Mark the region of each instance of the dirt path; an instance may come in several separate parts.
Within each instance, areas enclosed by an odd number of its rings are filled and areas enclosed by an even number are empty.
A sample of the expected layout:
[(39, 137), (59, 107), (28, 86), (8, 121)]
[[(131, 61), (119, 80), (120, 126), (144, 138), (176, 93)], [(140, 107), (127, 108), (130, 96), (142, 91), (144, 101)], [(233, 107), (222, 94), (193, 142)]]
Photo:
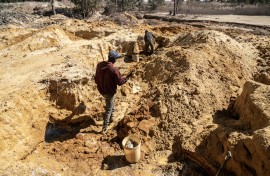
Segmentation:
[(189, 16), (183, 17), (183, 19), (193, 20), (212, 21), (221, 22), (232, 23), (245, 24), (262, 26), (266, 26), (270, 27), (270, 17), (268, 16), (251, 16), (233, 15), (197, 15), (191, 16), (187, 15)]
[(224, 22), (244, 24), (257, 25), (262, 26), (266, 26), (270, 27), (270, 16), (250, 16), (232, 15), (201, 15), (192, 17), (188, 16), (183, 19), (193, 19), (207, 21), (207, 20), (220, 22)]
[[(221, 22), (232, 23), (243, 24), (252, 25), (265, 26), (270, 27), (270, 17), (268, 16), (253, 16), (235, 15), (186, 15), (178, 14), (175, 18), (192, 21), (208, 21)], [(166, 13), (155, 13), (151, 15), (153, 15), (167, 17), (172, 17), (174, 16), (170, 16)]]

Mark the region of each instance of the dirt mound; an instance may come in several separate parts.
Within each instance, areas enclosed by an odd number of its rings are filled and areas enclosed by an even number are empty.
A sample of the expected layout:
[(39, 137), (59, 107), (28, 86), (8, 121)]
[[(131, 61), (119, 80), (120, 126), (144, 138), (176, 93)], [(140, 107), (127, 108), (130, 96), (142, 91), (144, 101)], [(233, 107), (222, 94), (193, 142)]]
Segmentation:
[[(72, 43), (71, 41), (77, 39), (75, 38), (77, 37), (70, 33), (66, 32), (58, 26), (50, 26), (34, 32), (23, 31), (27, 34), (21, 34), (12, 38), (14, 40), (10, 41), (9, 39), (9, 44), (6, 44), (5, 47), (9, 46), (11, 44), (14, 44), (3, 51), (3, 53), (9, 54), (24, 53), (29, 53), (29, 52), (34, 55), (37, 54), (42, 54), (48, 52), (54, 51), (66, 45), (70, 45)], [(13, 52), (11, 53), (8, 51), (12, 50)]]
[[(159, 126), (165, 133), (160, 142), (166, 145), (172, 145), (169, 141), (176, 135), (180, 133), (183, 137), (190, 132), (183, 128), (178, 130), (179, 126), (184, 126), (193, 122), (202, 120), (213, 113), (218, 110), (226, 109), (229, 105), (231, 97), (234, 100), (239, 93), (239, 88), (244, 84), (246, 80), (251, 78), (256, 62), (255, 49), (246, 47), (227, 36), (218, 32), (208, 31), (199, 32), (186, 35), (173, 43), (186, 46), (173, 47), (159, 50), (149, 63), (145, 67), (144, 79), (153, 86), (152, 92), (157, 96), (149, 95), (154, 97), (153, 101), (156, 102), (156, 108), (161, 116), (162, 121)], [(196, 146), (193, 139), (192, 145)], [(237, 51), (242, 48), (246, 50)], [(186, 48), (187, 43), (190, 47)], [(196, 37), (188, 37), (192, 35)], [(188, 146), (190, 150), (192, 146)], [(216, 37), (210, 37), (214, 35)]]
[(126, 13), (119, 13), (111, 15), (108, 17), (103, 19), (103, 20), (108, 21), (112, 21), (119, 25), (126, 25), (133, 26), (138, 24), (139, 22), (139, 20), (134, 16), (130, 14)]
[(37, 32), (32, 36), (26, 40), (22, 43), (20, 43), (21, 46), (25, 46), (26, 42), (28, 45), (27, 47), (22, 47), (22, 50), (26, 50), (28, 49), (31, 51), (39, 50), (52, 47), (62, 47), (65, 45), (71, 44), (71, 40), (69, 36), (66, 34), (67, 33), (57, 26), (52, 26), (45, 28)]
[(33, 34), (31, 33), (35, 31), (36, 30), (27, 29), (19, 27), (13, 25), (9, 25), (9, 26), (0, 29), (0, 39), (1, 43), (0, 45), (0, 49), (2, 49), (17, 43), (21, 41), (22, 41)]
[[(223, 139), (211, 137), (217, 135), (219, 138), (224, 132), (218, 126), (219, 120), (222, 116), (230, 114), (230, 119), (234, 118), (237, 119), (237, 115), (233, 114), (233, 105), (236, 98), (241, 93), (241, 88), (247, 80), (252, 78), (252, 73), (256, 71), (255, 66), (258, 53), (254, 47), (238, 42), (232, 38), (222, 33), (214, 31), (198, 31), (186, 35), (177, 39), (171, 47), (159, 49), (141, 69), (137, 71), (137, 75), (142, 75), (144, 81), (150, 83), (151, 87), (150, 91), (145, 96), (149, 99), (142, 99), (139, 108), (128, 115), (118, 127), (119, 132), (118, 136), (125, 136), (125, 134), (136, 133), (142, 138), (144, 145), (143, 151), (146, 155), (150, 155), (151, 151), (175, 148), (176, 153), (183, 150), (192, 151), (207, 158), (203, 153), (213, 150), (214, 146), (219, 146)], [(230, 150), (235, 154), (239, 150), (234, 150), (231, 144), (224, 144), (224, 149), (217, 148), (217, 152), (213, 154), (212, 161), (221, 162), (225, 152)], [(238, 163), (233, 169), (237, 174), (242, 166)], [(211, 148), (207, 147), (207, 141), (215, 144)], [(243, 128), (248, 127), (242, 123), (238, 128)], [(236, 120), (233, 122), (239, 125), (240, 121)], [(243, 118), (248, 121), (249, 118), (244, 115)], [(238, 138), (240, 142), (246, 138)], [(216, 164), (208, 160), (212, 166)], [(246, 113), (244, 106), (240, 106)], [(269, 119), (267, 115), (262, 119)], [(256, 172), (261, 168), (255, 168)], [(244, 166), (254, 168), (252, 165), (248, 166)], [(210, 139), (205, 139), (208, 135)], [(239, 159), (244, 163), (243, 159)], [(154, 126), (158, 123), (157, 127)]]
[[(202, 44), (206, 43), (209, 48), (209, 52), (212, 49), (218, 49), (220, 54), (223, 54), (222, 52), (224, 51), (224, 57), (226, 57), (226, 55), (232, 55), (232, 57), (240, 57), (238, 58), (247, 57), (251, 57), (258, 54), (258, 52), (255, 48), (255, 47), (250, 44), (239, 43), (239, 42), (227, 35), (223, 33), (216, 31), (211, 31), (203, 30), (205, 31), (200, 31), (189, 33), (184, 36), (182, 36), (175, 40), (175, 42), (171, 45), (179, 45), (185, 47), (198, 47)], [(250, 60), (246, 60), (247, 63)], [(250, 48), (250, 50), (248, 49), (246, 48)]]

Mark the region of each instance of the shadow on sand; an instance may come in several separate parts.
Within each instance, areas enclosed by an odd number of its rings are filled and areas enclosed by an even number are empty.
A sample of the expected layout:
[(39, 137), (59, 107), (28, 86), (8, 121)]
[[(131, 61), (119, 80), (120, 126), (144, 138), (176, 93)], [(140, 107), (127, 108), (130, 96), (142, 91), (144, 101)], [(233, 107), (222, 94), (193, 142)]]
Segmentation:
[(102, 162), (102, 168), (100, 169), (107, 170), (112, 170), (128, 166), (131, 164), (127, 162), (124, 155), (117, 155), (115, 156), (109, 155), (107, 156), (106, 156)]

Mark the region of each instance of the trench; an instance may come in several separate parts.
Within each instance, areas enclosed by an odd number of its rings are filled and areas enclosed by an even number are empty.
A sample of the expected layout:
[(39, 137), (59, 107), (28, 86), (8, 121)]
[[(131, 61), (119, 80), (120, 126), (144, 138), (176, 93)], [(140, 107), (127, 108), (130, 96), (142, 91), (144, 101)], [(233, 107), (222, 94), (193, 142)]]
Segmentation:
[[(60, 120), (50, 119), (49, 120), (46, 126), (45, 137), (45, 143), (53, 143), (57, 141), (64, 143), (69, 140), (76, 139), (80, 138), (80, 134), (84, 134), (93, 133), (98, 136), (100, 136), (99, 131), (95, 129), (97, 122), (105, 113), (97, 113), (92, 115), (94, 116), (84, 115), (79, 116), (74, 120), (69, 120), (70, 115)], [(174, 149), (170, 157), (170, 163), (181, 163), (185, 166), (180, 171), (177, 167), (168, 165), (169, 169), (164, 169), (164, 174), (172, 172), (176, 174), (187, 175), (191, 174), (200, 175), (215, 175), (218, 169), (218, 164), (214, 165), (210, 162), (205, 159), (205, 156), (180, 148), (179, 147), (179, 142), (176, 138), (176, 142), (175, 140), (173, 144), (179, 148)], [(56, 92), (56, 84), (60, 84), (53, 80), (50, 83), (50, 88), (47, 90), (50, 91), (51, 101), (56, 101), (57, 108), (61, 109), (65, 109), (72, 110), (76, 109), (74, 99), (75, 95), (69, 96), (72, 91), (60, 90), (64, 92)], [(124, 137), (128, 136), (132, 128), (127, 124), (131, 121), (123, 119), (113, 128), (116, 132), (113, 136), (109, 136), (103, 137), (102, 141), (108, 140), (108, 145), (113, 145), (117, 144), (117, 148), (118, 150), (122, 148), (121, 143)], [(131, 166), (125, 159), (124, 155), (107, 155), (102, 161), (100, 168), (104, 170), (112, 170), (124, 167)], [(160, 116), (155, 107), (150, 107), (147, 111), (141, 112), (142, 111), (131, 113), (131, 114), (140, 117), (136, 117), (139, 123), (146, 119), (142, 116), (148, 115), (151, 111), (151, 116)], [(222, 170), (222, 174), (225, 176), (229, 176), (234, 175), (226, 170)], [(140, 131), (141, 135), (147, 135), (154, 136), (150, 131), (148, 134), (144, 131)], [(214, 142), (212, 139), (208, 143), (217, 143), (215, 138)], [(73, 86), (65, 85), (66, 89), (69, 89)], [(231, 114), (228, 110), (225, 115)], [(74, 86), (73, 88), (73, 92), (79, 92), (74, 90)], [(224, 151), (220, 151), (220, 154), (224, 153)], [(64, 80), (64, 84), (66, 84), (66, 80)], [(233, 118), (232, 114), (229, 118)], [(145, 99), (140, 100), (145, 102)], [(243, 146), (245, 149), (246, 147), (244, 144)], [(70, 99), (66, 99), (67, 96)], [(202, 147), (207, 147), (205, 146), (199, 146)], [(62, 97), (64, 101), (61, 100)]]

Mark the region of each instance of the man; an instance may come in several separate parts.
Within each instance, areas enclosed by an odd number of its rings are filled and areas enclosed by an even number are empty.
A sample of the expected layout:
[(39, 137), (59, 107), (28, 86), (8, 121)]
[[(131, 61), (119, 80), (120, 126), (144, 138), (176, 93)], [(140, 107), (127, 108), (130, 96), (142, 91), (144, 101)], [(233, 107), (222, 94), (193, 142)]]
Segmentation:
[(108, 55), (108, 61), (103, 61), (99, 63), (98, 63), (95, 76), (95, 82), (97, 85), (98, 90), (100, 93), (105, 99), (106, 104), (106, 108), (105, 119), (104, 117), (102, 132), (103, 134), (107, 132), (109, 124), (111, 119), (114, 114), (115, 108), (115, 96), (117, 88), (117, 85), (120, 86), (126, 83), (129, 78), (133, 75), (133, 72), (130, 72), (124, 79), (121, 75), (119, 71), (115, 66), (114, 68), (114, 62), (115, 64), (117, 58), (121, 57), (121, 55), (116, 52), (117, 51), (111, 50)]
[(152, 33), (146, 30), (145, 33), (144, 39), (145, 43), (145, 53), (147, 54), (149, 53), (148, 49), (149, 51), (149, 45), (151, 49), (150, 54), (153, 54), (154, 50), (154, 43), (153, 41), (155, 37)]

